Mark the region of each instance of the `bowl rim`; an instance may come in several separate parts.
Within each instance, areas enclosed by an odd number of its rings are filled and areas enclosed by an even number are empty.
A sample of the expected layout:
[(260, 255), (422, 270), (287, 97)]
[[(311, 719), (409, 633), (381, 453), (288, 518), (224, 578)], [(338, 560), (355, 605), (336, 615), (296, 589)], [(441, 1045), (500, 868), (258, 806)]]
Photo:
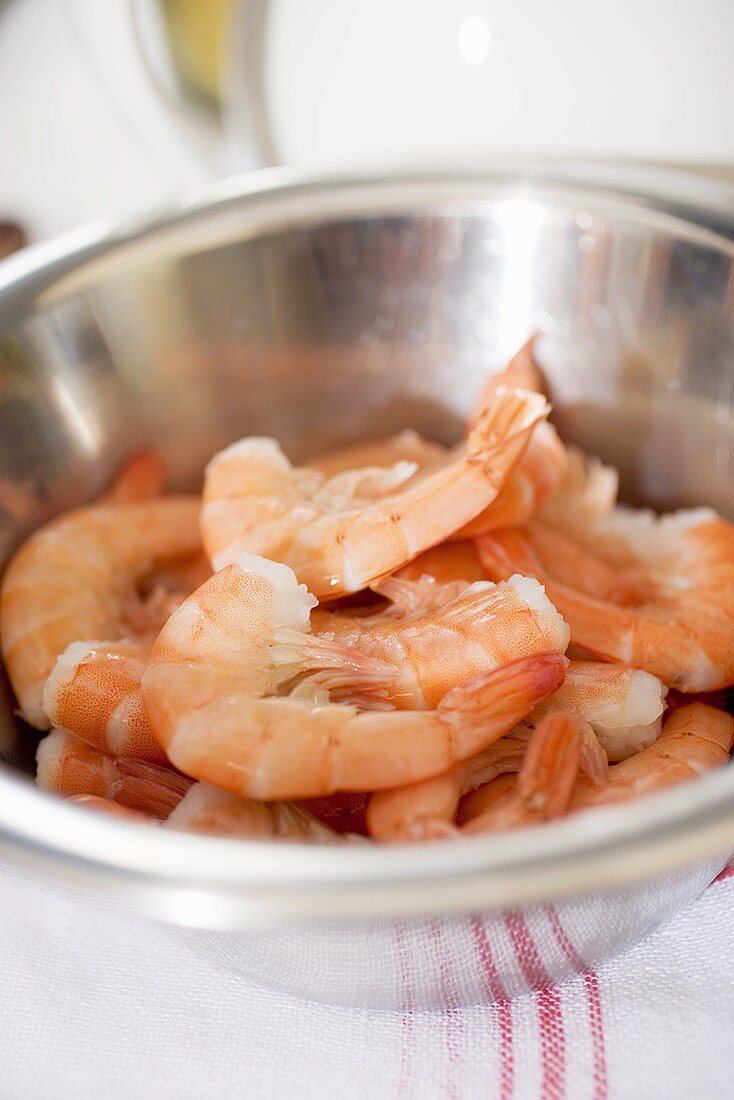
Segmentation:
[[(120, 897), (153, 915), (179, 923), (228, 928), (275, 920), (338, 919), (359, 920), (453, 913), (533, 902), (633, 883), (721, 853), (734, 845), (734, 769), (728, 768), (688, 785), (625, 806), (604, 808), (563, 821), (504, 835), (500, 846), (493, 837), (380, 848), (367, 845), (319, 847), (196, 836), (96, 816), (91, 830), (89, 812), (37, 789), (29, 780), (4, 768), (0, 770), (0, 853), (10, 864), (32, 868), (61, 882)], [(328, 201), (384, 191), (385, 200), (407, 192), (437, 196), (462, 192), (478, 199), (490, 185), (527, 185), (527, 197), (556, 191), (567, 196), (580, 192), (596, 203), (616, 204), (639, 217), (674, 220), (675, 228), (734, 255), (734, 186), (682, 173), (563, 161), (541, 162), (518, 159), (462, 169), (423, 169), (331, 173), (272, 168), (226, 179), (196, 189), (171, 208), (133, 219), (109, 219), (28, 248), (0, 264), (0, 331), (8, 300), (12, 315), (34, 308), (42, 294), (91, 261), (217, 211), (236, 210), (317, 196), (313, 217), (339, 217), (341, 209)], [(281, 211), (284, 226), (297, 223)], [(459, 199), (448, 199), (455, 211)]]

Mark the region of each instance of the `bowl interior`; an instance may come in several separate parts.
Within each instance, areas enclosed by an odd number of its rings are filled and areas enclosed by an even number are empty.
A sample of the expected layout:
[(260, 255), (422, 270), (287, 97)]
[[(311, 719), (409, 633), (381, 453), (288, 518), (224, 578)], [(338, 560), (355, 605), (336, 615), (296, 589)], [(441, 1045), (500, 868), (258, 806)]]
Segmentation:
[[(478, 179), (425, 179), (275, 188), (190, 207), (164, 222), (9, 267), (0, 296), (0, 561), (4, 561), (27, 532), (60, 511), (90, 499), (104, 487), (123, 458), (140, 446), (154, 446), (167, 458), (175, 488), (198, 487), (207, 458), (231, 440), (247, 434), (275, 435), (295, 460), (327, 447), (411, 426), (442, 443), (453, 442), (486, 372), (498, 369), (533, 329), (543, 330), (540, 354), (561, 433), (620, 468), (623, 498), (661, 508), (707, 503), (734, 517), (734, 370), (734, 250), (726, 234), (712, 232), (703, 211), (687, 220), (619, 192), (511, 175)], [(14, 718), (8, 685), (0, 702), (0, 752), (9, 768), (32, 773), (36, 735)]]

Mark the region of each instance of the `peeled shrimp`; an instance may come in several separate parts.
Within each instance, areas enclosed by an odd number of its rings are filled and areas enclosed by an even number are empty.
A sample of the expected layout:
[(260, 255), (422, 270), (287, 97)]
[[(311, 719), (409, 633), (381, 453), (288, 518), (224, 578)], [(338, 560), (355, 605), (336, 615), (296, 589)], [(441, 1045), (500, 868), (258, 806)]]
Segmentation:
[(563, 816), (567, 811), (571, 801), (580, 765), (584, 718), (567, 712), (553, 712), (546, 715), (537, 726), (528, 746), (519, 775), (516, 793), (498, 801), (483, 813), (469, 820), (461, 830), (466, 836), (542, 823)]
[[(622, 606), (544, 577), (550, 599), (569, 623), (573, 642), (595, 656), (645, 669), (681, 692), (715, 691), (734, 682), (734, 633), (730, 627), (734, 610), (734, 526), (709, 509), (687, 510), (658, 518), (647, 512), (621, 508), (599, 528), (600, 544), (615, 548), (617, 562), (624, 554), (644, 569), (656, 592), (637, 606)], [(504, 533), (476, 540), (480, 556), (489, 573), (497, 580), (529, 564), (508, 550)]]
[(566, 466), (566, 450), (553, 426), (544, 421), (534, 427), (526, 450), (517, 467), (492, 503), (451, 537), (460, 540), (473, 538), (493, 530), (518, 526), (526, 522), (560, 491)]
[(380, 842), (416, 841), (436, 839), (454, 834), (454, 821), (460, 799), (466, 792), (484, 785), (503, 775), (518, 772), (533, 731), (531, 725), (521, 724), (479, 753), (459, 763), (441, 775), (419, 782), (375, 793), (369, 801), (367, 811), (367, 825), (370, 836)]
[[(398, 618), (384, 615), (356, 619), (317, 610), (312, 615), (313, 629), (374, 659), (395, 667), (395, 679), (385, 685), (386, 699), (399, 709), (433, 709), (452, 687), (521, 657), (550, 652), (563, 653), (569, 642), (569, 630), (546, 597), (540, 584), (532, 579), (514, 576), (505, 584), (475, 583), (456, 596), (455, 586), (441, 586), (435, 608), (422, 614), (425, 598), (420, 582), (393, 581), (384, 583), (380, 591), (409, 601), (415, 587), (419, 612)], [(440, 602), (441, 590), (446, 592), (445, 603)], [(437, 596), (428, 584), (429, 596)]]
[(262, 802), (242, 798), (203, 782), (193, 784), (166, 821), (166, 827), (185, 831), (248, 839), (274, 839), (316, 844), (338, 844), (362, 839), (349, 834), (341, 835), (300, 806), (292, 802)]
[(501, 774), (518, 771), (533, 730), (548, 713), (561, 710), (574, 712), (586, 720), (581, 728), (581, 765), (594, 785), (605, 785), (608, 775), (607, 745), (621, 755), (651, 743), (659, 735), (665, 696), (664, 686), (648, 673), (591, 662), (570, 662), (562, 685), (539, 704), (522, 724), (478, 754), (459, 763), (442, 775), (422, 782), (376, 793), (369, 802), (367, 819), (370, 835), (378, 841), (421, 840), (450, 835), (460, 799), (470, 791), (492, 781)]
[[(466, 794), (460, 801), (456, 813), (456, 823), (460, 828), (474, 818), (490, 810), (500, 801), (516, 793), (517, 783), (517, 777), (514, 773), (519, 770), (519, 765), (513, 772), (501, 775)], [(452, 829), (450, 835), (456, 835)]]
[(3, 658), (24, 718), (39, 729), (50, 725), (42, 704), (43, 688), (56, 660), (71, 642), (83, 641), (114, 641), (136, 634), (125, 621), (125, 607), (133, 598), (136, 580), (157, 565), (178, 557), (189, 557), (199, 548), (197, 524), (199, 503), (195, 497), (170, 497), (145, 503), (96, 506), (79, 509), (56, 519), (30, 537), (13, 558), (4, 576), (0, 596), (0, 630)]
[(665, 721), (661, 736), (654, 744), (611, 768), (608, 783), (604, 788), (594, 787), (582, 776), (574, 791), (569, 808), (574, 811), (590, 807), (629, 801), (659, 789), (699, 777), (707, 771), (727, 763), (734, 739), (734, 719), (727, 713), (702, 703), (693, 703), (675, 710)]
[(642, 603), (653, 591), (649, 577), (641, 567), (612, 565), (586, 546), (545, 524), (535, 521), (517, 529), (496, 532), (477, 540), (477, 549), (486, 572), (495, 579), (502, 579), (510, 572), (520, 570), (526, 575), (533, 575), (544, 584), (555, 581), (568, 585), (595, 598), (631, 605)]
[(471, 583), (488, 579), (487, 573), (482, 565), (474, 543), (470, 541), (445, 542), (427, 550), (396, 572), (395, 576), (401, 579), (418, 581), (427, 575), (440, 585), (457, 581)]
[(550, 698), (539, 703), (530, 718), (534, 723), (551, 709), (577, 712), (589, 722), (610, 760), (619, 761), (652, 744), (660, 734), (667, 693), (667, 689), (661, 681), (645, 671), (593, 661), (571, 661), (562, 684)]
[(68, 730), (92, 746), (115, 755), (157, 763), (167, 763), (166, 755), (151, 732), (140, 694), (140, 684), (149, 647), (139, 642), (124, 640), (116, 643), (74, 642), (59, 656), (45, 685), (42, 699), (43, 709), (52, 724)]
[[(172, 762), (184, 772), (241, 795), (263, 799), (311, 798), (343, 790), (373, 790), (419, 780), (441, 772), (508, 731), (561, 681), (566, 660), (555, 653), (531, 657), (482, 676), (449, 691), (435, 710), (374, 713), (312, 697), (275, 694), (288, 688), (288, 678), (302, 671), (298, 665), (288, 666), (296, 634), (308, 635), (309, 615), (315, 601), (287, 566), (245, 555), (240, 565), (234, 564), (215, 574), (169, 618), (152, 649), (140, 688), (152, 730)], [(288, 645), (286, 662), (278, 663), (278, 645), (284, 631)]]
[(566, 468), (559, 490), (541, 508), (537, 518), (569, 535), (576, 537), (581, 536), (600, 520), (612, 513), (617, 505), (618, 475), (616, 469), (604, 465), (595, 457), (586, 455), (581, 449), (571, 445), (566, 447)]
[(67, 797), (78, 795), (92, 795), (110, 800), (137, 812), (157, 818), (166, 818), (191, 786), (191, 780), (171, 768), (113, 756), (96, 750), (65, 731), (56, 729), (40, 740), (37, 752), (37, 783), (43, 788)]
[(395, 570), (469, 521), (494, 499), (524, 451), (532, 428), (548, 414), (548, 405), (540, 395), (500, 389), (463, 445), (415, 476), (415, 464), (399, 463), (388, 469), (372, 468), (343, 472), (327, 479), (318, 470), (293, 468), (273, 439), (243, 439), (216, 456), (207, 467), (201, 523), (204, 545), (216, 569), (233, 561), (239, 551), (262, 554), (291, 566), (316, 597), (334, 597), (366, 587), (374, 579)]
[(318, 844), (353, 842), (362, 838), (351, 835), (342, 835), (320, 821), (305, 809), (294, 803), (265, 803), (240, 798), (204, 783), (193, 783), (187, 792), (167, 816), (160, 817), (129, 808), (109, 797), (86, 794), (72, 795), (69, 802), (141, 824), (164, 826), (175, 830), (242, 839), (276, 839)]
[(140, 502), (158, 497), (163, 493), (167, 476), (166, 464), (157, 452), (148, 450), (141, 450), (132, 455), (123, 465), (112, 484), (99, 499), (99, 503), (111, 504)]
[[(540, 422), (533, 430), (526, 450), (515, 469), (495, 499), (477, 516), (451, 537), (455, 539), (469, 539), (493, 530), (517, 526), (526, 522), (559, 492), (566, 476), (567, 464), (567, 452), (554, 427), (546, 422)], [(490, 377), (481, 395), (478, 410), (491, 401), (500, 386), (514, 387), (543, 394), (542, 378), (534, 356), (535, 337), (531, 337), (502, 371)]]
[(415, 463), (419, 468), (423, 468), (433, 462), (445, 460), (447, 449), (438, 444), (426, 440), (415, 431), (407, 429), (392, 437), (370, 440), (323, 453), (309, 461), (309, 468), (318, 470), (329, 477), (339, 473), (372, 467), (387, 468), (401, 462)]

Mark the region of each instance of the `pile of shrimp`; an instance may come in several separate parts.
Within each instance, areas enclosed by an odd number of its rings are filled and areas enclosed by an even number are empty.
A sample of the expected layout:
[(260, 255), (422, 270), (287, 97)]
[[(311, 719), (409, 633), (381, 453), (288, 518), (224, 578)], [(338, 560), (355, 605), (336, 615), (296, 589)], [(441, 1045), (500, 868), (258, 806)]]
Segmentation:
[(152, 451), (132, 457), (102, 499), (52, 520), (18, 550), (5, 572), (0, 599), (2, 655), (24, 720), (45, 733), (36, 753), (39, 786), (93, 810), (164, 828), (249, 838), (277, 838), (306, 843), (408, 842), (506, 831), (633, 799), (698, 776), (727, 762), (734, 734), (724, 692), (734, 681), (734, 526), (706, 507), (662, 516), (618, 504), (616, 471), (563, 442), (548, 420), (550, 409), (531, 340), (486, 385), (460, 445), (448, 450), (410, 431), (319, 455), (306, 466), (294, 466), (273, 438), (245, 438), (214, 456), (206, 469), (202, 497), (165, 494), (165, 467)]

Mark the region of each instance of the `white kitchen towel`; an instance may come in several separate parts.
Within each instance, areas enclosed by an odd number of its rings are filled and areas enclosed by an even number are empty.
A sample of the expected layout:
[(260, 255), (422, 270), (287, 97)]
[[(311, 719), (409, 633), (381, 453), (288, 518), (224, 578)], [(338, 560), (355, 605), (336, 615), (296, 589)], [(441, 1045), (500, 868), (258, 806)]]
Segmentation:
[(4, 869), (0, 873), (2, 904), (0, 916), (0, 1096), (9, 1100), (166, 1100), (252, 1098), (434, 1098), (522, 1100), (717, 1100), (734, 1096), (734, 872), (726, 871), (687, 910), (626, 955), (562, 985), (493, 1005), (419, 1012), (352, 1009), (310, 1002), (259, 986), (205, 958), (172, 929)]

